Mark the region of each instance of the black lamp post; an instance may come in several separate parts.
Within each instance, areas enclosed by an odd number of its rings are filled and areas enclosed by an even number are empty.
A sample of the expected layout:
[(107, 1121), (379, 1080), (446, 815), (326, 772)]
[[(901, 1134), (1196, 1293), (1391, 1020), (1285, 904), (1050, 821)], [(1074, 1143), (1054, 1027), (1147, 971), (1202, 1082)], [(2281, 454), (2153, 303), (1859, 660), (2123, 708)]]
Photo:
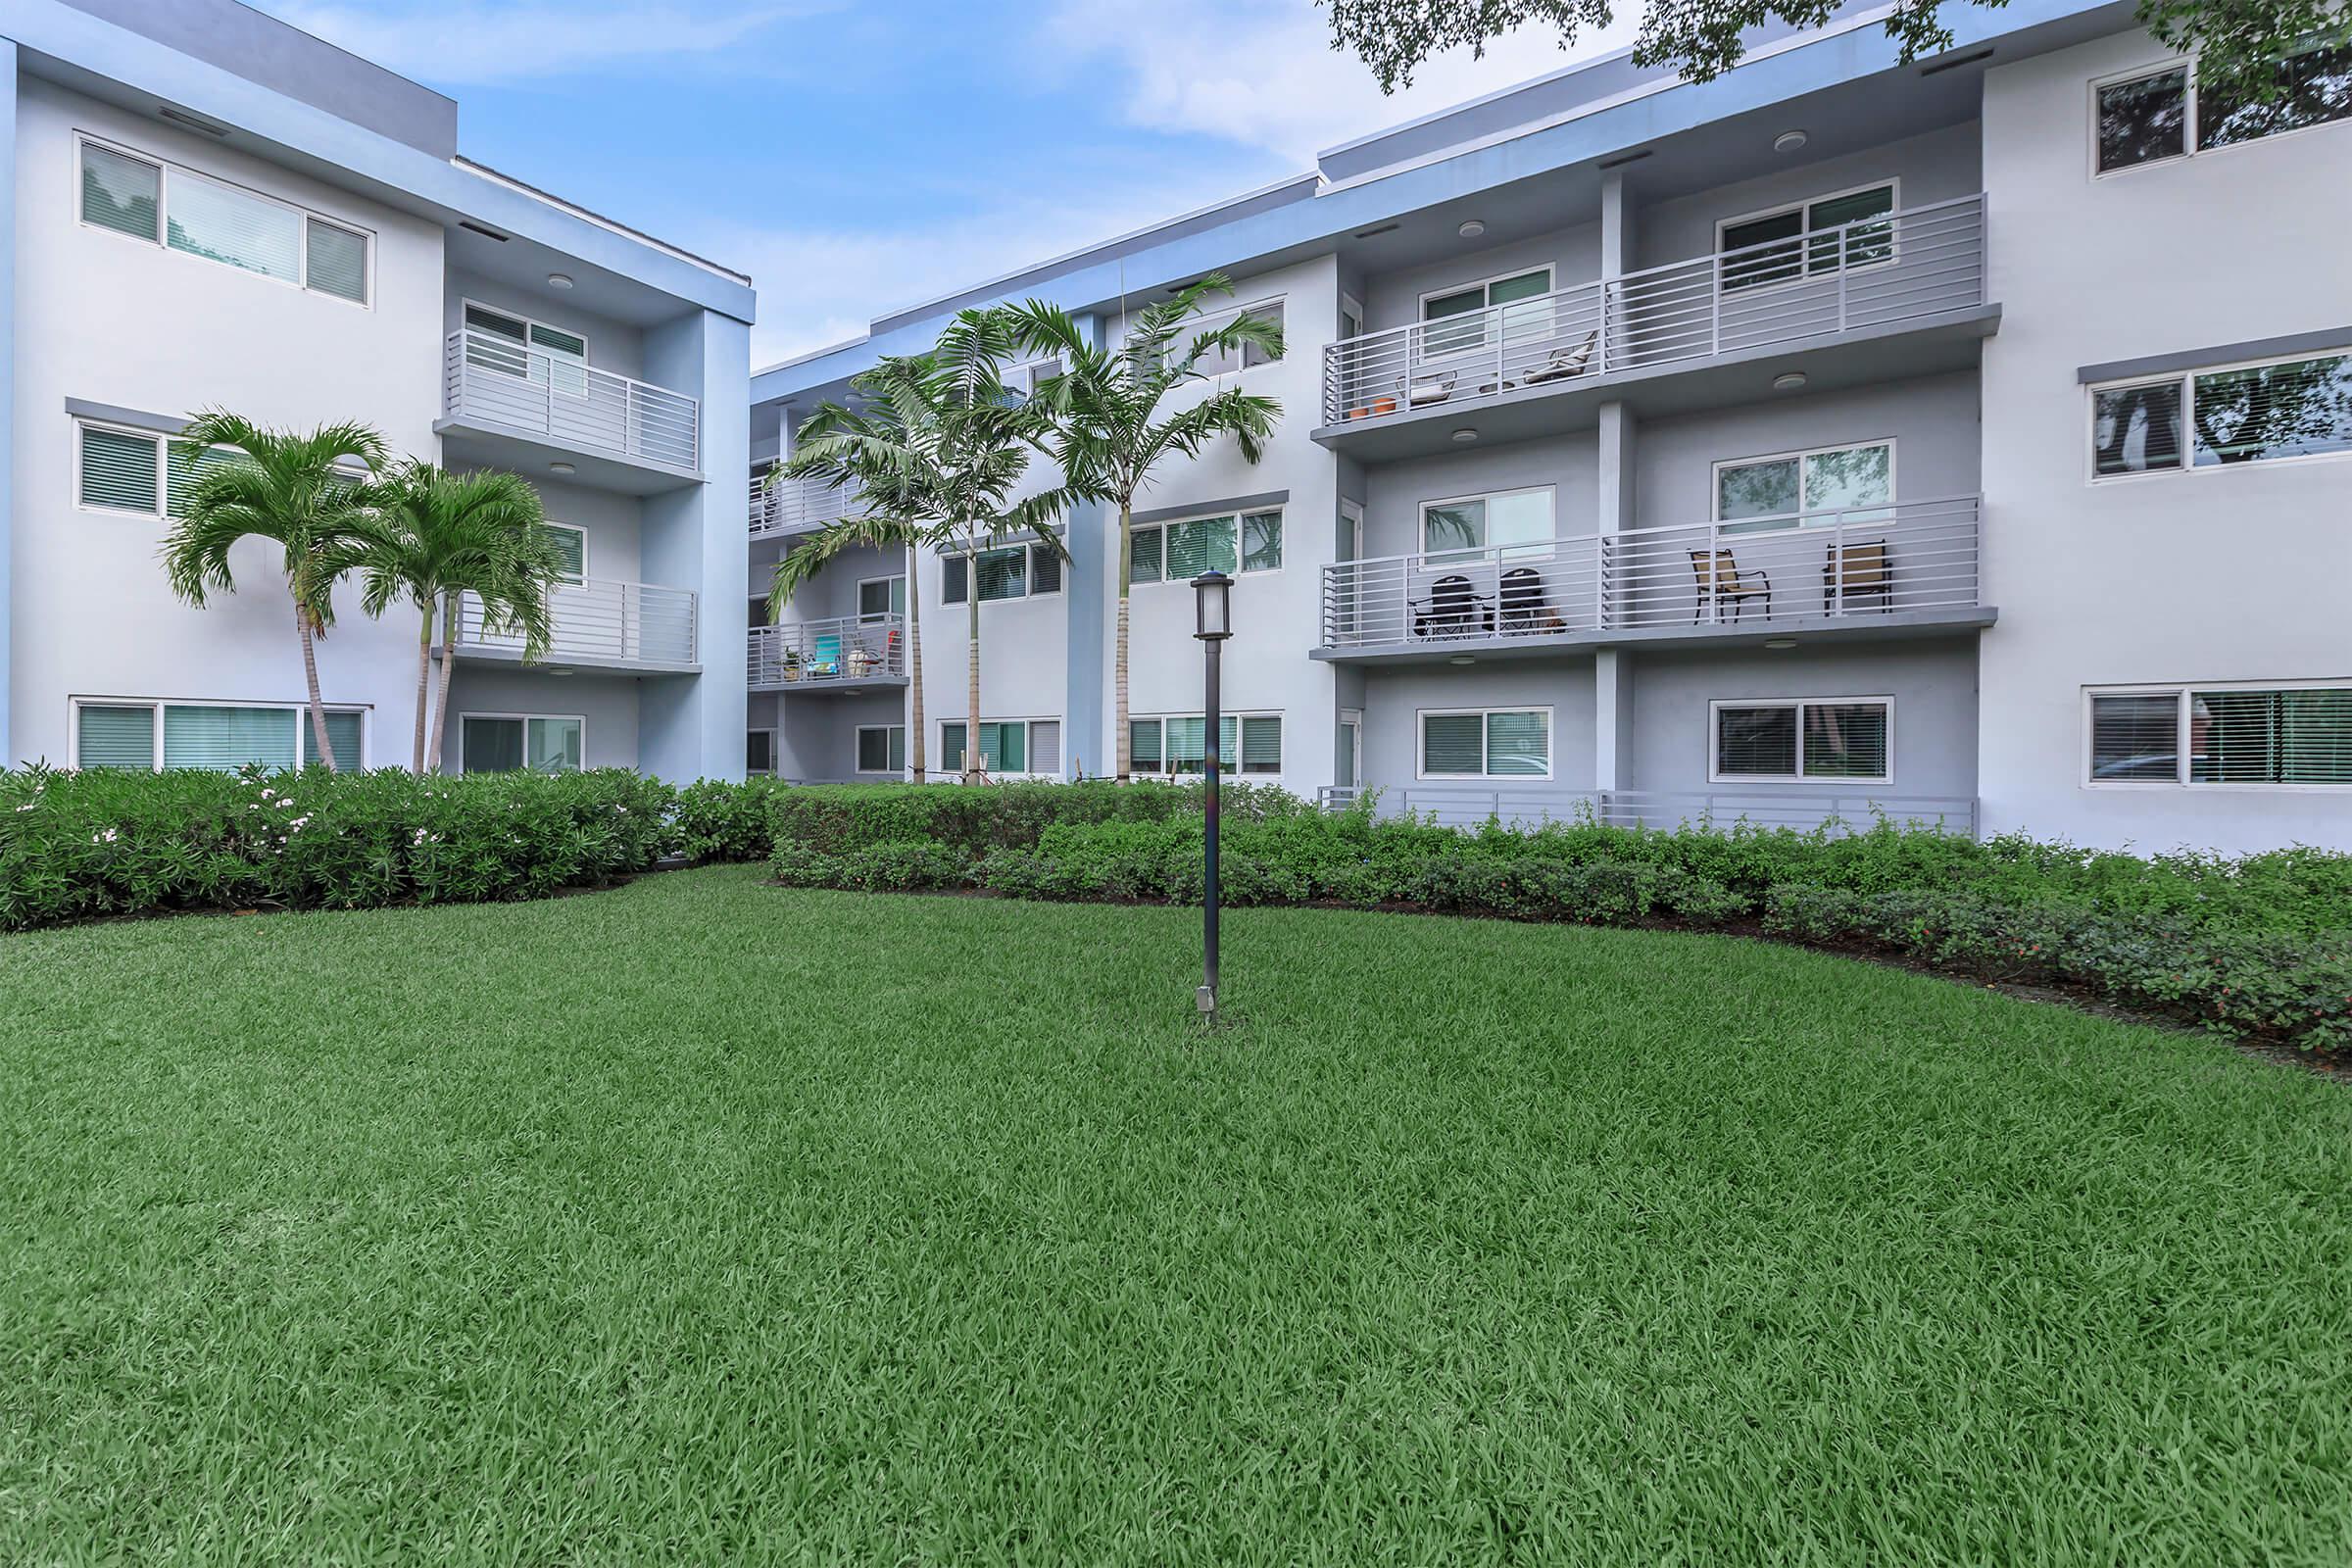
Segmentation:
[(1197, 601), (1197, 638), (1203, 642), (1205, 653), (1204, 695), (1204, 982), (1196, 994), (1199, 1009), (1206, 1020), (1214, 1022), (1219, 971), (1218, 882), (1219, 784), (1222, 763), (1220, 740), (1221, 724), (1220, 663), (1221, 642), (1231, 636), (1230, 604), (1231, 577), (1213, 568), (1193, 580)]

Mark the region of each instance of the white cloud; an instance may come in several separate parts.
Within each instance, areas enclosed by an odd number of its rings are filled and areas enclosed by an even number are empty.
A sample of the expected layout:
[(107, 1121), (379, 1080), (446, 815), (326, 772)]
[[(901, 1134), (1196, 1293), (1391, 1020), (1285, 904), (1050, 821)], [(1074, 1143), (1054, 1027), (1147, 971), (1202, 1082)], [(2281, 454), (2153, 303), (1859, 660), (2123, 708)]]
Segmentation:
[(306, 0), (282, 0), (270, 7), (282, 20), (400, 74), (444, 83), (480, 85), (560, 76), (573, 72), (652, 57), (708, 55), (731, 49), (773, 22), (818, 9), (808, 5), (635, 5), (576, 6), (531, 0), (510, 4), (471, 0), (390, 9)]

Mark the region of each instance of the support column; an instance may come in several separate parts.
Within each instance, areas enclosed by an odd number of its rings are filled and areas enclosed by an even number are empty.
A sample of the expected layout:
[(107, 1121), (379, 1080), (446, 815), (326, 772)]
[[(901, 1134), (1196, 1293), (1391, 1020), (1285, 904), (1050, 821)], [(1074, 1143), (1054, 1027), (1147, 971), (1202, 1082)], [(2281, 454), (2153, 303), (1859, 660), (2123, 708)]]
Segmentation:
[[(1116, 516), (1104, 503), (1085, 503), (1070, 510), (1064, 538), (1071, 557), (1066, 573), (1066, 629), (1063, 777), (1073, 779), (1082, 764), (1090, 776), (1108, 777), (1115, 769), (1106, 693), (1111, 619), (1115, 614), (1117, 586)], [(1091, 345), (1102, 346), (1106, 324), (1098, 315), (1083, 314), (1075, 319)]]
[[(1634, 415), (1621, 401), (1602, 403), (1597, 412), (1595, 523), (1602, 567), (1598, 575), (1603, 627), (1610, 623), (1612, 583), (1608, 564), (1609, 539), (1636, 526), (1636, 434)], [(1632, 649), (1601, 647), (1594, 661), (1593, 790), (1603, 792), (1633, 788), (1632, 752), (1634, 715), (1633, 679), (1634, 655)]]
[(1635, 269), (1634, 234), (1634, 208), (1622, 170), (1602, 174), (1600, 193), (1601, 230), (1599, 268), (1603, 288), (1604, 334), (1599, 368), (1604, 372), (1617, 369), (1624, 364), (1630, 340), (1612, 283)]
[(18, 761), (11, 726), (11, 695), (13, 683), (13, 541), (14, 502), (18, 488), (14, 466), (14, 372), (15, 235), (19, 58), (15, 42), (0, 38), (0, 767)]

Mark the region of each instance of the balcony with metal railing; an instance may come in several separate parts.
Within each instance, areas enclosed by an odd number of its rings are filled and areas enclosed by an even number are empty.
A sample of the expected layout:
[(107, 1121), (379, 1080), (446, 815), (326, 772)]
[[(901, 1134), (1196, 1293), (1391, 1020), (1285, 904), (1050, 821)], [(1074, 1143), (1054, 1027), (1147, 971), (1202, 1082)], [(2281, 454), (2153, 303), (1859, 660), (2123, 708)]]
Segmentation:
[(754, 691), (857, 691), (906, 685), (906, 665), (905, 617), (894, 613), (836, 617), (751, 628), (747, 648), (747, 683)]
[[(549, 607), (554, 626), (550, 649), (541, 662), (548, 666), (604, 668), (642, 672), (692, 672), (698, 670), (698, 604), (694, 591), (635, 582), (589, 578), (557, 586), (550, 594)], [(523, 657), (523, 638), (510, 627), (490, 623), (477, 597), (469, 593), (462, 597), (455, 653), (458, 658), (517, 662)]]
[(1974, 363), (1976, 342), (1997, 325), (1998, 309), (1985, 300), (1984, 197), (1973, 195), (1577, 285), (1471, 312), (1346, 339), (1325, 347), (1319, 442), (1368, 458), (1402, 457), (1440, 450), (1474, 410), (1481, 439), (1512, 439), (1573, 427), (1604, 400), (1626, 399), (1642, 412), (1670, 413), (1761, 396), (1772, 374), (1802, 367), (1818, 390), (1900, 374), (1922, 374)]
[(1965, 496), (1463, 549), (1339, 563), (1323, 566), (1319, 659), (1424, 663), (1471, 654), (1524, 655), (1639, 643), (1692, 643), (1809, 634), (1879, 637), (1988, 626), (1998, 613), (1982, 603), (1980, 500)]
[(752, 477), (749, 494), (750, 535), (753, 539), (778, 537), (814, 529), (856, 514), (861, 492), (853, 484), (836, 484), (814, 479), (776, 478), (771, 485), (764, 471)]
[(700, 417), (696, 398), (538, 350), (497, 333), (466, 327), (449, 334), (445, 342), (445, 416), (436, 426), (449, 444), (475, 449), (458, 455), (511, 467), (517, 443), (535, 458), (567, 463), (580, 481), (630, 493), (649, 494), (700, 480)]

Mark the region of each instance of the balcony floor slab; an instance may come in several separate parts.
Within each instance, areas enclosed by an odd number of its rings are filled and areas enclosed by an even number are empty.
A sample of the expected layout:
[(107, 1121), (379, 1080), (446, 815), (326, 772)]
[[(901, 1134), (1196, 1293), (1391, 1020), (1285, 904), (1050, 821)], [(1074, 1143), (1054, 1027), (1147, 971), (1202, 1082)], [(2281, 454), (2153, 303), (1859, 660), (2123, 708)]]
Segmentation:
[(683, 489), (704, 482), (703, 472), (595, 447), (573, 446), (543, 433), (465, 415), (438, 419), (432, 428), (442, 437), (444, 466), (507, 469), (533, 478), (547, 476), (551, 463), (571, 464), (575, 472), (562, 476), (566, 482), (621, 494), (644, 496)]
[(772, 682), (752, 681), (746, 689), (760, 695), (769, 693), (818, 696), (835, 695), (860, 695), (879, 691), (905, 689), (908, 684), (908, 676), (878, 674), (868, 676)]
[[(700, 674), (702, 667), (699, 662), (674, 662), (585, 655), (563, 654), (526, 663), (519, 651), (464, 643), (455, 652), (459, 662), (496, 663), (551, 675), (567, 674), (578, 669), (637, 675)], [(435, 648), (434, 658), (442, 657), (443, 650)]]
[(1309, 657), (1329, 662), (1358, 664), (1435, 664), (1465, 657), (1481, 660), (1518, 660), (1584, 656), (1604, 648), (1654, 648), (1760, 651), (1765, 640), (1793, 639), (1801, 646), (1901, 639), (1981, 630), (1996, 623), (1997, 608), (1964, 606), (1838, 616), (1755, 616), (1709, 624), (1669, 624), (1509, 636), (1494, 635), (1314, 648)]

